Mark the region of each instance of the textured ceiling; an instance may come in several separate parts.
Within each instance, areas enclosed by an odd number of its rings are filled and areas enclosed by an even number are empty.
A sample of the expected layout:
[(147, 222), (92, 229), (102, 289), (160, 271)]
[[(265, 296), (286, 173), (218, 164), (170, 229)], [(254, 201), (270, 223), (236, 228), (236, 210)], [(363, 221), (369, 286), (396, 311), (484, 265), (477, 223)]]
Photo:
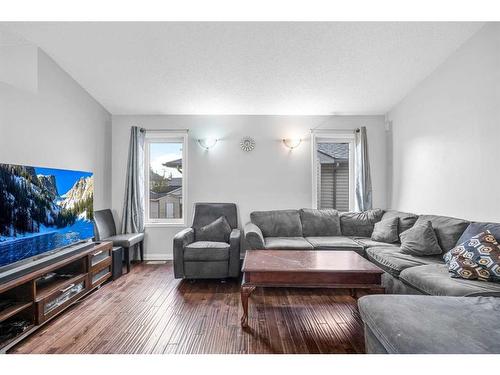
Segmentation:
[(0, 23), (7, 30), (39, 46), (113, 114), (326, 114), (341, 113), (372, 114), (385, 113), (481, 27), (481, 23), (454, 22), (378, 23), (347, 22), (315, 23), (111, 23), (30, 23)]

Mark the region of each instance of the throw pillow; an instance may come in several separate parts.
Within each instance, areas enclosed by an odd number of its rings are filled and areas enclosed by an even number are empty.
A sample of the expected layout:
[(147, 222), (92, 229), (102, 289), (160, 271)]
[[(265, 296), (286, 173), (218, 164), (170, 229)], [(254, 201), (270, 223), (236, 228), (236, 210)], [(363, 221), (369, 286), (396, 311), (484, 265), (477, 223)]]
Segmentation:
[(340, 217), (341, 232), (343, 236), (370, 237), (373, 231), (375, 223), (381, 220), (384, 213), (384, 211), (380, 209), (374, 209), (360, 212), (341, 212)]
[(493, 223), (471, 222), (467, 228), (458, 240), (455, 246), (461, 245), (463, 243), (467, 241), (472, 237), (485, 231), (489, 230), (495, 238), (500, 239), (500, 223)]
[(435, 232), (430, 221), (417, 223), (413, 227), (400, 234), (401, 245), (400, 249), (402, 253), (417, 256), (422, 256), (437, 255), (442, 253), (442, 249), (439, 245)]
[(372, 240), (381, 242), (392, 243), (397, 242), (399, 238), (398, 235), (398, 226), (399, 220), (397, 216), (392, 218), (384, 219), (376, 223), (375, 223), (373, 232), (371, 238)]
[(232, 230), (225, 216), (222, 216), (210, 223), (202, 227), (196, 231), (196, 241), (203, 241), (224, 242), (229, 243), (230, 234)]
[(340, 220), (338, 211), (333, 209), (300, 209), (300, 216), (302, 225), (303, 237), (329, 236), (341, 236)]
[(470, 280), (493, 281), (500, 281), (500, 245), (494, 235), (488, 229), (486, 231), (473, 236), (468, 240), (457, 246), (444, 255), (444, 259), (448, 266), (452, 278), (461, 278)]

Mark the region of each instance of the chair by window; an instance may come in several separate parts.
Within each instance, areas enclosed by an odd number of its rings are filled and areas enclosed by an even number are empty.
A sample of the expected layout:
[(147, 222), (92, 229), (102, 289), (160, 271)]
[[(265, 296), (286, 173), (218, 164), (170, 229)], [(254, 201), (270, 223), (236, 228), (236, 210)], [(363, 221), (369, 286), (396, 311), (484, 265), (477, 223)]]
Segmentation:
[(111, 210), (106, 209), (94, 212), (95, 237), (97, 241), (112, 241), (114, 246), (121, 246), (124, 250), (124, 254), (127, 270), (129, 273), (131, 260), (130, 253), (130, 249), (139, 246), (140, 258), (142, 262), (144, 259), (144, 251), (143, 247), (144, 233), (117, 234), (115, 222)]
[[(174, 278), (200, 279), (209, 278), (223, 278), (238, 277), (240, 270), (240, 248), (241, 234), (238, 228), (237, 210), (236, 205), (232, 203), (196, 203), (194, 209), (194, 216), (192, 226), (183, 230), (176, 235), (173, 240), (174, 254)], [(196, 234), (199, 229), (211, 223), (222, 216), (224, 216), (232, 229), (228, 243), (212, 241), (197, 241)]]

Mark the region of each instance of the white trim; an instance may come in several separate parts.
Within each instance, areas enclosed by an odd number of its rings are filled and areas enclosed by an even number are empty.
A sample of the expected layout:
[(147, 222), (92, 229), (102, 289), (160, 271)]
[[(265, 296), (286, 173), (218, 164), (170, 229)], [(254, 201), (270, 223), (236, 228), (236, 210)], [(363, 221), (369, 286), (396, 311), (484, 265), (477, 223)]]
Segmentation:
[(173, 260), (173, 254), (156, 253), (148, 254), (144, 254), (144, 261), (166, 261)]
[[(186, 209), (187, 195), (188, 173), (188, 130), (172, 130), (174, 131), (165, 130), (152, 132), (146, 130), (145, 141), (144, 179), (145, 191), (144, 189), (145, 200), (145, 215), (144, 219), (145, 227), (162, 227), (166, 226), (173, 227), (182, 227), (186, 225)], [(149, 176), (150, 154), (150, 143), (167, 143), (170, 142), (183, 142), (182, 153), (182, 219), (149, 219)]]
[(311, 129), (311, 154), (312, 176), (312, 208), (317, 209), (318, 207), (318, 195), (317, 193), (318, 187), (317, 183), (318, 179), (317, 171), (318, 171), (317, 159), (316, 155), (317, 151), (316, 145), (318, 141), (324, 139), (330, 142), (349, 143), (349, 210), (354, 211), (354, 191), (355, 183), (354, 179), (355, 135), (354, 130), (336, 130), (332, 129), (324, 130), (317, 130)]
[(165, 227), (174, 228), (186, 228), (186, 226), (184, 223), (170, 222), (148, 222), (144, 224), (145, 228), (161, 228)]

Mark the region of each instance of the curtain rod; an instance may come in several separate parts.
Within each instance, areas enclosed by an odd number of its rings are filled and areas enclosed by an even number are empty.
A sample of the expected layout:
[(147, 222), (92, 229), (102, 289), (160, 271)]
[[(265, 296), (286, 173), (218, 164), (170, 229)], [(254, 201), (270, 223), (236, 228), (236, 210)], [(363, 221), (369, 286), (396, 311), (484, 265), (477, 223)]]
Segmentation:
[(338, 129), (330, 128), (326, 129), (312, 128), (314, 129), (310, 129), (312, 133), (321, 132), (329, 132), (344, 133), (348, 133), (359, 132), (360, 130), (360, 128), (350, 129)]
[(140, 131), (143, 132), (189, 132), (189, 129), (149, 129), (141, 128)]

